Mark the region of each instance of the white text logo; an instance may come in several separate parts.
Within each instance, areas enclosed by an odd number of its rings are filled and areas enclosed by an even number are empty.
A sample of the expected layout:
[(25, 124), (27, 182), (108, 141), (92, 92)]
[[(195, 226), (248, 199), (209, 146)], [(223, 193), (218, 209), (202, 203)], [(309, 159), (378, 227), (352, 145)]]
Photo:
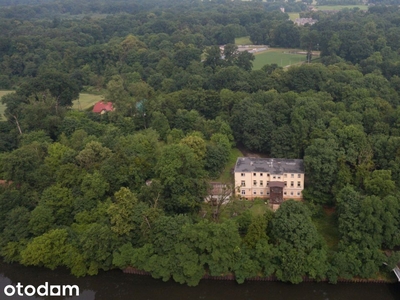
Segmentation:
[(50, 285), (47, 281), (43, 285), (39, 285), (36, 289), (33, 285), (28, 285), (24, 287), (20, 282), (15, 286), (11, 285), (7, 285), (4, 289), (5, 295), (10, 297), (15, 295), (22, 296), (33, 296), (36, 294), (39, 296), (79, 296), (79, 287), (76, 285)]

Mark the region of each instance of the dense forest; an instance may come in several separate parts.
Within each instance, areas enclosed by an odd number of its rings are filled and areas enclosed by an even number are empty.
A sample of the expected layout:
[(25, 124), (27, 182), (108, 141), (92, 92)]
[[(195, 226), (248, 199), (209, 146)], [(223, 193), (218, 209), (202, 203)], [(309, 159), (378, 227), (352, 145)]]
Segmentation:
[[(234, 274), (239, 283), (250, 277), (275, 275), (279, 280), (298, 283), (305, 277), (333, 282), (343, 278), (392, 278), (391, 269), (400, 259), (400, 74), (400, 7), (374, 6), (367, 11), (346, 9), (333, 15), (320, 12), (304, 13), (318, 20), (315, 25), (297, 26), (279, 8), (282, 3), (214, 1), (115, 1), (112, 5), (100, 0), (82, 1), (9, 0), (0, 11), (0, 89), (15, 90), (1, 99), (7, 108), (0, 128), (0, 254), (5, 261), (52, 268), (67, 266), (75, 276), (95, 275), (98, 271), (131, 266), (149, 272), (156, 278), (196, 285), (206, 272), (212, 276)], [(210, 181), (218, 179), (236, 145), (274, 157), (304, 159), (306, 173), (305, 202), (285, 201), (275, 213), (269, 210), (257, 216), (241, 208), (243, 200), (232, 198), (229, 212), (219, 218), (202, 213)], [(234, 38), (248, 36), (254, 44), (322, 51), (321, 57), (309, 63), (284, 68), (267, 64), (260, 70), (252, 70), (253, 54), (238, 51)], [(115, 110), (102, 115), (70, 108), (81, 91), (101, 93), (115, 105)], [(337, 241), (331, 244), (316, 226), (327, 208), (333, 211)], [(290, 8), (301, 4), (286, 3)], [(222, 55), (219, 47), (226, 44)]]

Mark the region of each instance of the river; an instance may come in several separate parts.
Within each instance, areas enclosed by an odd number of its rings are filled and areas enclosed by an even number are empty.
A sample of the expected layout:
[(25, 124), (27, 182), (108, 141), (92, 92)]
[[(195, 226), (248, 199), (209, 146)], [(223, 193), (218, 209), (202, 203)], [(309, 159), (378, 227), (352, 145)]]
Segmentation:
[[(342, 283), (334, 285), (323, 283), (304, 283), (296, 285), (274, 282), (247, 282), (240, 285), (232, 281), (202, 280), (197, 287), (190, 287), (172, 282), (163, 282), (147, 276), (124, 274), (120, 271), (102, 272), (96, 276), (81, 278), (76, 278), (70, 275), (67, 270), (58, 270), (52, 271), (44, 268), (26, 267), (16, 264), (5, 264), (0, 262), (0, 299), (37, 299), (108, 300), (118, 299), (127, 300), (191, 299), (218, 300), (224, 299), (235, 300), (255, 300), (259, 299), (276, 300), (295, 300), (299, 299), (310, 300), (356, 300), (360, 299), (367, 300), (385, 300), (400, 299), (400, 283), (393, 284), (359, 283)], [(80, 295), (72, 297), (62, 297), (16, 296), (7, 297), (3, 289), (10, 284), (16, 286), (19, 281), (24, 286), (30, 285), (37, 287), (47, 282), (53, 285), (79, 285)]]

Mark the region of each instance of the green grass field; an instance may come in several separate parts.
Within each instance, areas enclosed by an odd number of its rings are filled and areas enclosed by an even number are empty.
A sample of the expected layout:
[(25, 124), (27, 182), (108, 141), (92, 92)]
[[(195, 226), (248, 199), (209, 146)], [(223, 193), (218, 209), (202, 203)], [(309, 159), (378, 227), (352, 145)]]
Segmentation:
[[(1, 100), (0, 103), (0, 120), (4, 120), (5, 119), (3, 115), (4, 115), (4, 112), (6, 108), (6, 106), (1, 103)], [(0, 90), (0, 101), (1, 99), (4, 95), (14, 92), (12, 90), (6, 91), (8, 90)]]
[(337, 222), (336, 218), (336, 214), (331, 212), (328, 212), (324, 210), (323, 215), (313, 220), (313, 222), (315, 225), (319, 233), (322, 235), (326, 242), (330, 250), (336, 251), (337, 249), (338, 244), (339, 240), (339, 234)]
[(250, 41), (249, 36), (244, 36), (246, 37), (235, 38), (235, 45), (251, 45), (254, 44)]
[(95, 104), (97, 102), (101, 100), (104, 100), (104, 96), (85, 93), (81, 93), (79, 99), (80, 100), (75, 100), (74, 99), (72, 108), (74, 109), (81, 110), (85, 110), (89, 108)]
[[(84, 110), (89, 108), (92, 106), (97, 102), (104, 99), (104, 97), (100, 95), (97, 95), (85, 93), (81, 93), (79, 98), (79, 102), (78, 100), (74, 100), (73, 103), (73, 109), (79, 109)], [(0, 120), (4, 120), (4, 116), (3, 115), (6, 108), (7, 107), (0, 102)], [(0, 90), (0, 98), (9, 93), (13, 92), (15, 91), (9, 90), (10, 91), (4, 90)]]
[(292, 13), (288, 13), (289, 17), (289, 19), (293, 21), (298, 18), (300, 18), (300, 17), (299, 13), (295, 13), (296, 12)]
[(253, 62), (253, 70), (257, 70), (261, 69), (264, 65), (269, 64), (276, 64), (281, 67), (290, 66), (288, 65), (298, 64), (306, 60), (306, 54), (292, 54), (287, 52), (296, 50), (295, 49), (271, 48), (266, 51), (255, 55), (255, 59)]
[(318, 10), (333, 10), (331, 11), (337, 10), (348, 9), (358, 8), (361, 10), (367, 10), (368, 8), (368, 6), (366, 5), (339, 5), (335, 6), (316, 6), (314, 7)]

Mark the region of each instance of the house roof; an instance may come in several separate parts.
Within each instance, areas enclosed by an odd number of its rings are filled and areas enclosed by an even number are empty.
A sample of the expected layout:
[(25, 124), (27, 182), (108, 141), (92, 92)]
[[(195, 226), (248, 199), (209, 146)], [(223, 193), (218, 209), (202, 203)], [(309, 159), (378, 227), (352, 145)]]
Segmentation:
[(262, 172), (274, 174), (295, 173), (304, 173), (304, 164), (302, 159), (295, 159), (273, 158), (265, 158), (243, 157), (238, 157), (235, 167), (235, 172)]
[(100, 113), (104, 111), (113, 111), (113, 104), (112, 102), (108, 102), (106, 103), (103, 101), (98, 101), (94, 106), (92, 111), (95, 113)]

